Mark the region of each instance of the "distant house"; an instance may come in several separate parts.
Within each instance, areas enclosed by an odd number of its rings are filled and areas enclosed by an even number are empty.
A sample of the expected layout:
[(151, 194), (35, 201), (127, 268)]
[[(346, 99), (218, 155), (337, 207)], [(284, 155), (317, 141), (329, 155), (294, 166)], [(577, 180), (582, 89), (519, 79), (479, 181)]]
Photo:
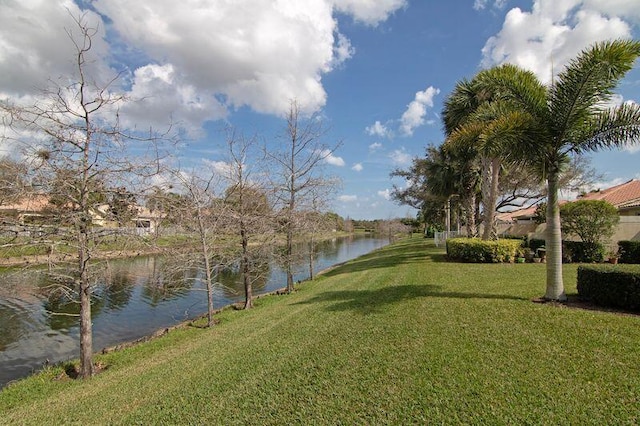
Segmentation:
[(148, 208), (143, 206), (135, 205), (136, 214), (133, 220), (137, 229), (151, 233), (156, 232), (157, 227), (166, 216), (167, 215), (158, 211), (152, 211)]
[(49, 197), (45, 195), (35, 195), (25, 197), (13, 203), (5, 205), (0, 205), (0, 217), (5, 221), (10, 218), (11, 221), (23, 224), (32, 222), (41, 218), (46, 217), (46, 210), (49, 205)]
[(621, 184), (602, 190), (592, 191), (583, 195), (578, 198), (580, 200), (603, 200), (609, 202), (617, 208), (620, 216), (640, 216), (640, 180), (634, 179)]
[(496, 221), (500, 224), (511, 224), (516, 223), (529, 222), (533, 221), (538, 205), (533, 205), (529, 207), (521, 209), (504, 212), (500, 212), (496, 214)]
[[(46, 195), (36, 194), (22, 199), (12, 204), (6, 205), (0, 205), (0, 221), (7, 223), (15, 224), (42, 223), (54, 214), (51, 209), (50, 201), (50, 197)], [(146, 233), (154, 232), (165, 215), (158, 212), (152, 212), (146, 207), (135, 205), (134, 210), (135, 214), (131, 219), (131, 223), (129, 227), (137, 228), (139, 232)], [(107, 204), (102, 204), (89, 210), (93, 225), (101, 227), (114, 228), (118, 227), (118, 223), (111, 218), (111, 207)]]
[[(535, 214), (537, 209), (539, 205), (535, 204), (529, 207), (505, 212), (501, 212), (496, 215), (496, 219), (499, 224), (528, 224), (533, 222), (535, 218)], [(559, 200), (559, 205), (561, 206), (569, 201), (563, 200)]]
[[(614, 242), (622, 240), (640, 240), (640, 180), (635, 179), (606, 189), (593, 191), (579, 197), (578, 200), (604, 200), (615, 206), (620, 216), (620, 222), (616, 227), (615, 232), (611, 240)], [(528, 208), (501, 213), (497, 214), (498, 230), (499, 235), (516, 235), (520, 236), (527, 235), (531, 238), (545, 239), (546, 224), (536, 224), (533, 220), (537, 206), (532, 206)], [(560, 201), (561, 205), (568, 201)]]

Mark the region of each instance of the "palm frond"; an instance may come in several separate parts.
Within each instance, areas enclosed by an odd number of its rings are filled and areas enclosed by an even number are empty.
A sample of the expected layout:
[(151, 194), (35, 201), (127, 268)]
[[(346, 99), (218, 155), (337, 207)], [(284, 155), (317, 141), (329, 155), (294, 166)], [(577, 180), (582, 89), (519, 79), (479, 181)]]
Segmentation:
[(640, 144), (640, 105), (633, 103), (626, 103), (614, 108), (611, 108), (596, 115), (587, 120), (584, 126), (579, 127), (577, 133), (571, 136), (574, 141), (570, 149), (578, 154), (587, 151), (594, 151), (604, 148), (616, 148), (623, 147), (627, 145)]
[(547, 99), (547, 89), (539, 80), (533, 72), (521, 68), (512, 64), (506, 64), (478, 73), (477, 82), (480, 90), (491, 90), (493, 93), (493, 100), (500, 100), (512, 102), (519, 108), (527, 112), (532, 115), (544, 118), (548, 110), (546, 101)]
[(445, 100), (442, 115), (445, 134), (449, 135), (457, 128), (464, 124), (467, 120), (470, 114), (477, 109), (481, 102), (480, 95), (477, 91), (474, 82), (464, 79), (457, 83), (451, 95)]
[(566, 69), (558, 75), (557, 81), (550, 87), (549, 98), (550, 116), (552, 120), (553, 130), (560, 144), (570, 143), (571, 130), (581, 126), (584, 122), (590, 120), (592, 115), (598, 104), (608, 99), (612, 94), (619, 81), (633, 66), (636, 59), (640, 54), (640, 42), (629, 40), (616, 40), (598, 43), (585, 50), (568, 64)]

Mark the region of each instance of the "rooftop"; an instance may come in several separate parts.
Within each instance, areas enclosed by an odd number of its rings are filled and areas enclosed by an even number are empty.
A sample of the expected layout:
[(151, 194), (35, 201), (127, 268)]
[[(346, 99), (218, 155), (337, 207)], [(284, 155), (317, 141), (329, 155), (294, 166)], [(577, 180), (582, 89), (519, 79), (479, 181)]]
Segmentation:
[(602, 190), (592, 191), (578, 198), (581, 200), (603, 200), (610, 203), (619, 209), (640, 206), (640, 180), (633, 179), (624, 183)]

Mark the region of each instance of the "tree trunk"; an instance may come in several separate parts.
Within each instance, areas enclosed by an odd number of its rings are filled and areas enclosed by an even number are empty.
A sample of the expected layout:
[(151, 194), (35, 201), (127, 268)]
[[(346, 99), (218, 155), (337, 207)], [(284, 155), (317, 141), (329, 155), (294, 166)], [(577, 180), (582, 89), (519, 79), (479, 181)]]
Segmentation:
[(92, 351), (92, 332), (91, 309), (91, 289), (88, 275), (87, 266), (89, 260), (88, 251), (88, 238), (86, 233), (81, 230), (78, 239), (79, 244), (78, 253), (79, 270), (80, 274), (79, 281), (80, 311), (80, 365), (79, 378), (90, 378), (93, 374)]
[(547, 180), (548, 188), (548, 201), (546, 215), (546, 267), (547, 277), (545, 299), (550, 300), (565, 301), (567, 298), (564, 289), (562, 271), (562, 242), (560, 212), (558, 201), (558, 173), (555, 171), (549, 171)]
[(447, 238), (451, 229), (450, 206), (450, 197), (446, 199), (445, 206), (445, 229), (447, 233)]
[(252, 286), (250, 276), (249, 267), (249, 263), (248, 259), (245, 255), (242, 260), (242, 273), (245, 292), (245, 300), (244, 309), (249, 309), (253, 307), (252, 294)]
[(470, 193), (464, 197), (462, 201), (464, 205), (463, 207), (465, 211), (465, 217), (467, 236), (471, 238), (471, 237), (475, 237), (477, 232), (475, 220), (475, 206), (476, 202), (474, 193)]
[(213, 326), (213, 283), (211, 270), (207, 247), (206, 243), (203, 243), (203, 253), (205, 272), (207, 295), (207, 304), (208, 308), (207, 313), (207, 326), (209, 327)]
[(249, 309), (253, 307), (252, 299), (252, 286), (251, 282), (249, 261), (248, 250), (248, 240), (244, 222), (242, 220), (240, 224), (241, 228), (242, 250), (241, 266), (241, 270), (245, 292), (245, 300), (244, 309)]
[(203, 215), (202, 211), (198, 207), (197, 216), (201, 243), (201, 247), (204, 265), (207, 294), (207, 326), (209, 327), (213, 326), (213, 284), (209, 254), (209, 245), (207, 239), (207, 231), (202, 216)]
[(309, 244), (309, 270), (310, 280), (314, 280), (314, 241), (313, 236), (311, 236)]
[[(286, 265), (287, 285), (287, 293), (291, 293), (294, 291), (293, 268), (293, 235), (291, 221), (288, 227), (287, 231), (286, 252), (286, 257), (285, 261)], [(290, 217), (290, 222), (292, 219)]]
[(483, 200), (484, 226), (482, 240), (490, 240), (495, 234), (495, 216), (498, 193), (499, 174), (501, 165), (501, 162), (499, 158), (483, 158), (483, 180), (482, 184)]

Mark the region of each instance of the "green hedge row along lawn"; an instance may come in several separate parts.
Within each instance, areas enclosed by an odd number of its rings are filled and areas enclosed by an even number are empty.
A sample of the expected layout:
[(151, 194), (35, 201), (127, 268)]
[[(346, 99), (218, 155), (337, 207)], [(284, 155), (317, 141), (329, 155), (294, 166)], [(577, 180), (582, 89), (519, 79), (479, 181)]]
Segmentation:
[[(95, 357), (106, 369), (90, 380), (54, 380), (63, 370), (57, 367), (5, 388), (0, 394), (0, 423), (19, 424), (429, 424), (487, 423), (536, 424), (637, 424), (640, 420), (640, 317), (536, 303), (530, 300), (544, 294), (545, 269), (542, 264), (462, 264), (445, 262), (443, 249), (438, 249), (428, 240), (414, 238), (389, 246), (335, 268), (313, 282), (303, 283), (293, 295), (260, 298), (252, 311), (225, 310), (217, 316), (220, 323), (213, 328), (185, 327), (152, 341), (121, 351)], [(564, 275), (568, 293), (575, 293), (576, 265), (565, 265)]]

